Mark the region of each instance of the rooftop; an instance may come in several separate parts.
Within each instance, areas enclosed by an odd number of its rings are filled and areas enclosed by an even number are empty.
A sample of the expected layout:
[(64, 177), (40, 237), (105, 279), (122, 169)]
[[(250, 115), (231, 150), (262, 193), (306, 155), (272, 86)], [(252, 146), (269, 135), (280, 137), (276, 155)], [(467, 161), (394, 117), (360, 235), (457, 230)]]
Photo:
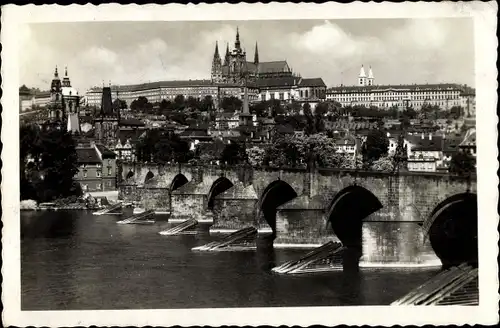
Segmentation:
[(101, 163), (101, 159), (99, 157), (95, 148), (93, 147), (88, 147), (84, 148), (77, 148), (76, 150), (77, 154), (77, 158), (78, 164), (97, 164)]

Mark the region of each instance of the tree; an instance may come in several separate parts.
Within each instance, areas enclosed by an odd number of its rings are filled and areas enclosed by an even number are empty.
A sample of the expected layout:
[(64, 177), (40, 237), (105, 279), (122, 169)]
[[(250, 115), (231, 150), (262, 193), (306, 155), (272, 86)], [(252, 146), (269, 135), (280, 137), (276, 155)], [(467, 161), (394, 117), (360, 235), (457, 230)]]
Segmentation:
[(298, 166), (304, 163), (304, 159), (302, 155), (299, 150), (297, 139), (290, 136), (279, 136), (270, 146), (265, 149), (264, 164), (277, 167), (286, 166)]
[(246, 151), (249, 162), (252, 166), (262, 166), (264, 162), (265, 154), (265, 150), (260, 147), (256, 146), (247, 149)]
[(394, 168), (394, 161), (392, 157), (393, 156), (385, 156), (379, 158), (372, 163), (371, 168), (371, 169), (376, 171), (393, 172)]
[(383, 131), (379, 130), (372, 130), (367, 136), (366, 142), (364, 144), (362, 150), (363, 158), (363, 162), (370, 166), (373, 162), (377, 160), (381, 157), (387, 155), (388, 152), (389, 142), (387, 135)]
[(207, 95), (201, 100), (200, 105), (200, 110), (206, 112), (210, 112), (214, 109), (214, 105), (212, 96), (211, 95)]
[(298, 144), (297, 147), (302, 158), (306, 161), (312, 157), (319, 167), (332, 168), (338, 168), (345, 164), (345, 155), (337, 153), (337, 151), (334, 139), (328, 137), (324, 134), (321, 133), (308, 136), (302, 142), (298, 140)]
[(35, 126), (21, 126), (20, 162), (21, 188), (21, 198), (29, 197), (34, 198), (39, 201), (46, 201), (68, 196), (81, 194), (81, 190), (73, 179), (78, 170), (76, 146), (71, 134), (62, 129), (52, 129), (42, 130)]
[(130, 107), (131, 110), (137, 112), (147, 112), (152, 110), (153, 106), (148, 100), (146, 97), (142, 96), (139, 97), (131, 102)]
[(242, 102), (239, 98), (232, 96), (230, 97), (224, 97), (222, 100), (221, 104), (221, 108), (226, 112), (234, 113), (237, 110), (241, 110), (242, 108)]
[(213, 142), (200, 144), (197, 147), (197, 154), (198, 152), (200, 162), (204, 164), (210, 164), (215, 161), (220, 160), (223, 151), (226, 145), (222, 140), (217, 138)]
[(247, 160), (247, 156), (245, 148), (242, 144), (235, 142), (236, 143), (231, 143), (225, 146), (225, 147), (221, 155), (221, 161), (224, 163), (231, 164), (229, 165), (245, 163)]
[(450, 163), (449, 172), (454, 173), (460, 175), (469, 175), (476, 171), (475, 162), (475, 158), (468, 153), (463, 151), (460, 151), (452, 156)]
[(116, 112), (117, 111), (128, 108), (127, 107), (127, 105), (126, 101), (116, 98), (113, 102), (113, 108)]
[(145, 136), (140, 139), (136, 147), (138, 160), (141, 161), (160, 163), (165, 163), (174, 161), (183, 163), (191, 159), (192, 155), (189, 149), (189, 144), (185, 141), (180, 139), (177, 135), (167, 132), (161, 132), (157, 130), (148, 130)]
[(184, 95), (180, 94), (178, 95), (174, 98), (174, 104), (175, 104), (180, 107), (184, 107), (185, 103), (185, 99)]
[(316, 115), (318, 115), (323, 116), (327, 114), (329, 110), (329, 107), (327, 103), (325, 102), (321, 102), (317, 104), (314, 111)]
[(451, 117), (453, 119), (458, 119), (462, 116), (463, 112), (463, 111), (462, 107), (458, 106), (453, 106), (450, 110), (449, 117)]

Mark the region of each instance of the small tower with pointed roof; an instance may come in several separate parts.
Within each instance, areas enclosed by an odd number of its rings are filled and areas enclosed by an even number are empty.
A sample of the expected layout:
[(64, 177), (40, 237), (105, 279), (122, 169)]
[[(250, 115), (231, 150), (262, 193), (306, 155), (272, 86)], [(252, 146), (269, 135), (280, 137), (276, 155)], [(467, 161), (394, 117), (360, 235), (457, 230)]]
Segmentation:
[(374, 84), (374, 77), (372, 69), (372, 68), (370, 65), (368, 77), (367, 81), (369, 86), (375, 85)]
[(362, 64), (360, 71), (358, 79), (358, 85), (361, 86), (366, 86), (367, 84), (367, 78), (364, 67)]
[(221, 82), (222, 78), (222, 65), (221, 58), (219, 54), (218, 46), (218, 42), (216, 41), (215, 49), (212, 63), (211, 78), (212, 82)]
[(62, 86), (61, 81), (58, 74), (58, 69), (56, 65), (55, 69), (54, 74), (53, 80), (52, 78), (50, 93), (51, 97), (50, 103), (48, 105), (48, 118), (51, 123), (62, 123), (65, 118), (64, 103), (63, 99)]

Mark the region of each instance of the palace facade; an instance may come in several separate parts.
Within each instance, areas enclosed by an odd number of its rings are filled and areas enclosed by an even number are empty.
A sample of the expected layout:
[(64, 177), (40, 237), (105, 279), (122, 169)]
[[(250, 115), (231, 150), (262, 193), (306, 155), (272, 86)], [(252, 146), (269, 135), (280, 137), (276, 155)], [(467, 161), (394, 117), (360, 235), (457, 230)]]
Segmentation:
[[(160, 102), (163, 100), (173, 101), (177, 95), (182, 95), (186, 98), (193, 97), (193, 98), (202, 99), (210, 95), (216, 105), (221, 98), (234, 96), (241, 99), (243, 91), (241, 85), (214, 83), (209, 80), (179, 80), (177, 81), (162, 81), (132, 85), (110, 86), (111, 91), (112, 101), (118, 98), (125, 101), (128, 106), (135, 100), (142, 96), (147, 98), (150, 103)], [(102, 94), (103, 88), (96, 87), (89, 90), (86, 94), (86, 101), (88, 105), (97, 107), (101, 106)], [(249, 88), (249, 92), (250, 100), (256, 100), (258, 91), (254, 88)]]
[(475, 90), (465, 85), (447, 83), (439, 84), (386, 85), (376, 85), (374, 75), (370, 67), (368, 77), (365, 73), (364, 67), (362, 65), (358, 79), (358, 85), (354, 86), (341, 86), (329, 88), (326, 93), (326, 99), (339, 102), (343, 107), (356, 105), (371, 106), (388, 109), (394, 106), (403, 109), (407, 107), (411, 107), (417, 110), (421, 109), (424, 105), (434, 105), (438, 106), (444, 110), (448, 110), (455, 106), (462, 106), (467, 114), (471, 116), (475, 116)]

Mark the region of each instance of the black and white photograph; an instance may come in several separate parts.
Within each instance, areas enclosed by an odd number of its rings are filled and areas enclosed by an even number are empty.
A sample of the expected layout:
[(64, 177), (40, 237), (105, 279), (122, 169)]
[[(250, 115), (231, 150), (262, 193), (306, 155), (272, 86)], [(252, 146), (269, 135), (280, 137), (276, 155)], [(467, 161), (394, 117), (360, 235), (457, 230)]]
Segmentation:
[(497, 239), (498, 201), (496, 106), (496, 3), (467, 3), (365, 4), (290, 4), (138, 5), (4, 6), (2, 37), (2, 116), (3, 300), (5, 323), (19, 326), (231, 324), (363, 324), (494, 323), (498, 321)]

